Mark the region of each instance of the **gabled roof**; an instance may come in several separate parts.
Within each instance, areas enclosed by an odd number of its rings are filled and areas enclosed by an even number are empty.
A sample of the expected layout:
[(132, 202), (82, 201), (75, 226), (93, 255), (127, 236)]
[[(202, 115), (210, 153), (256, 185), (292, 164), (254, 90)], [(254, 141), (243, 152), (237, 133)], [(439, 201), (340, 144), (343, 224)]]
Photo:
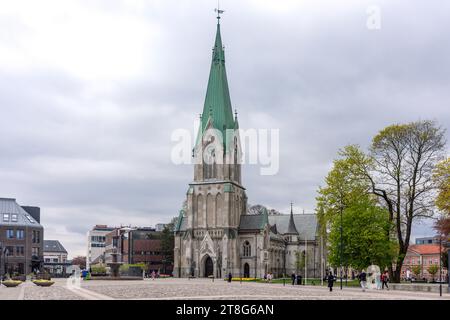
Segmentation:
[(240, 218), (239, 230), (241, 231), (246, 230), (260, 230), (265, 227), (264, 226), (267, 218), (264, 214), (246, 215), (241, 215)]
[[(439, 254), (440, 250), (440, 246), (437, 244), (424, 244), (422, 245), (410, 245), (408, 248), (408, 253), (415, 253), (420, 255), (424, 255)], [(444, 250), (443, 247), (442, 250)]]
[[(293, 219), (300, 238), (300, 240), (304, 240), (306, 235), (306, 240), (315, 240), (316, 236), (317, 224), (317, 216), (314, 214), (293, 214)], [(290, 215), (284, 214), (278, 215), (269, 215), (269, 222), (271, 226), (276, 224), (278, 233), (281, 234), (287, 234), (289, 225)]]
[(44, 240), (44, 252), (60, 253), (64, 253), (67, 254), (67, 252), (66, 250), (58, 240)]
[(11, 198), (0, 198), (0, 225), (7, 226), (25, 226), (42, 227), (34, 218), (17, 203), (15, 199)]

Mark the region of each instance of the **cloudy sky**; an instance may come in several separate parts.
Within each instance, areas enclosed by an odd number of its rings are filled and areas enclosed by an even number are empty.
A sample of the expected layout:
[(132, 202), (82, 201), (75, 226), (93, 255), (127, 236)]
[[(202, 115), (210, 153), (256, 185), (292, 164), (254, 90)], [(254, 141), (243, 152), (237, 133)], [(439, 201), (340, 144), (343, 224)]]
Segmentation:
[[(168, 221), (178, 213), (194, 169), (188, 165), (175, 165), (171, 162), (172, 132), (180, 128), (193, 130), (194, 121), (202, 110), (215, 32), (215, 0), (105, 1), (14, 1), (0, 0), (0, 197), (14, 197), (21, 205), (40, 205), (46, 239), (59, 239), (72, 256), (85, 253), (86, 233), (94, 224), (146, 226)], [(258, 166), (245, 166), (242, 178), (251, 204), (261, 203), (286, 212), (292, 200), (297, 213), (314, 211), (316, 190), (329, 170), (339, 148), (355, 142), (366, 148), (377, 131), (392, 123), (432, 119), (449, 129), (450, 69), (450, 44), (448, 40), (450, 2), (443, 1), (337, 1), (221, 0), (221, 7), (226, 11), (221, 20), (229, 84), (233, 106), (238, 109), (241, 128), (280, 129), (280, 169), (277, 175), (261, 176)], [(367, 28), (369, 5), (377, 5), (381, 11), (380, 29)], [(416, 226), (415, 235), (424, 235), (431, 232), (425, 225)]]

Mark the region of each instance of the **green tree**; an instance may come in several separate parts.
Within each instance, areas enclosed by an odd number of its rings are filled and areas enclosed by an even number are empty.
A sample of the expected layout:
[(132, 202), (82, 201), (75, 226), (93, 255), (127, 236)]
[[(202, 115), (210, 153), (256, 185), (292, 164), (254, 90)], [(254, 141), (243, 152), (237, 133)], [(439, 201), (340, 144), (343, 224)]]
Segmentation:
[(161, 248), (163, 259), (163, 273), (166, 274), (166, 267), (169, 265), (173, 265), (174, 261), (174, 229), (178, 218), (174, 217), (164, 228), (161, 234)]
[(450, 215), (450, 158), (446, 158), (446, 159), (438, 163), (435, 168), (433, 172), (433, 178), (436, 184), (437, 190), (438, 190), (438, 194), (435, 200), (435, 204), (441, 212), (448, 216)]
[[(317, 200), (317, 211), (321, 235), (328, 239), (329, 261), (334, 266), (348, 266), (358, 269), (362, 269), (372, 264), (376, 264), (383, 267), (389, 266), (395, 255), (395, 244), (389, 236), (392, 226), (388, 218), (388, 211), (377, 204), (376, 198), (371, 191), (370, 181), (361, 176), (358, 164), (368, 162), (356, 146), (348, 146), (339, 152), (340, 158), (334, 161), (332, 170), (328, 174), (325, 180), (326, 186), (319, 188)], [(342, 214), (342, 243), (341, 240), (341, 212)]]
[[(343, 211), (342, 220), (342, 240), (343, 246), (342, 250), (343, 264), (359, 270), (366, 268), (372, 264), (378, 265), (383, 269), (391, 264), (392, 260), (395, 255), (396, 246), (395, 242), (386, 237), (386, 233), (390, 228), (390, 224), (387, 218), (388, 214), (387, 210), (376, 205), (373, 199), (366, 195), (365, 197), (361, 197), (350, 205)], [(339, 266), (341, 252), (340, 248), (341, 238), (341, 220), (336, 218), (332, 220), (331, 230), (329, 236), (329, 260), (332, 265)]]
[(435, 278), (435, 274), (439, 271), (439, 266), (437, 264), (434, 264), (430, 265), (427, 269), (428, 272), (432, 277), (433, 282)]
[(398, 244), (397, 256), (390, 270), (394, 282), (400, 282), (401, 270), (409, 245), (413, 222), (418, 219), (432, 217), (434, 205), (433, 196), (435, 184), (432, 178), (433, 169), (437, 162), (442, 158), (445, 145), (444, 132), (434, 121), (418, 121), (413, 123), (391, 125), (380, 131), (373, 139), (369, 154), (365, 155), (359, 148), (350, 148), (345, 156), (353, 163), (354, 174), (368, 181), (372, 193), (377, 196), (380, 202), (388, 211), (389, 221), (393, 223), (394, 228), (387, 237), (394, 236)]
[(416, 277), (416, 278), (420, 278), (421, 270), (421, 266), (419, 265), (415, 265), (413, 266), (412, 267), (412, 271)]

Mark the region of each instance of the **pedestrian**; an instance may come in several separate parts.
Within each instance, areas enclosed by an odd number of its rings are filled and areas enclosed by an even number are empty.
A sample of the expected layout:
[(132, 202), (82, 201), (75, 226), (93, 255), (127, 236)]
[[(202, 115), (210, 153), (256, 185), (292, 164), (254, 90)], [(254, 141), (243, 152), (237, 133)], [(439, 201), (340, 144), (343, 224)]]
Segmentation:
[(297, 277), (297, 285), (301, 285), (302, 283), (302, 277), (300, 273)]
[(231, 271), (228, 275), (228, 281), (230, 284), (232, 280), (232, 276)]
[(328, 276), (327, 279), (329, 290), (331, 292), (332, 292), (335, 279), (335, 278), (332, 272), (330, 271)]
[(295, 273), (292, 273), (291, 277), (292, 281), (292, 285), (295, 285), (296, 280), (297, 276)]
[(264, 280), (266, 283), (267, 279), (267, 273), (265, 273), (264, 276)]
[(268, 281), (270, 284), (273, 276), (271, 272), (269, 272), (268, 277)]
[(361, 270), (363, 271), (359, 274), (359, 279), (361, 287), (362, 287), (362, 291), (365, 292), (366, 287), (367, 277), (365, 270)]
[(155, 279), (156, 274), (154, 270), (153, 270), (151, 274), (152, 280), (156, 280)]
[(377, 290), (381, 290), (382, 288), (382, 278), (383, 274), (376, 274), (375, 276), (376, 288)]
[(386, 289), (389, 290), (388, 284), (389, 280), (389, 272), (386, 270), (382, 276), (383, 277), (382, 280), (382, 288), (383, 290), (386, 285)]

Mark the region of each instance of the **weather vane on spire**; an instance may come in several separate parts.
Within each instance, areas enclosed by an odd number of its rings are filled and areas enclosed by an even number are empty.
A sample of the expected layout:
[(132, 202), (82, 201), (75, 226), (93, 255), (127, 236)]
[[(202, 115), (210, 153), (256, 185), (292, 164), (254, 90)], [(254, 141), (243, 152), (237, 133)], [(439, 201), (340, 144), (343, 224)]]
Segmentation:
[(217, 11), (217, 16), (218, 22), (220, 18), (220, 14), (222, 14), (226, 11), (220, 9), (220, 5), (219, 0), (218, 1), (217, 9), (216, 7), (214, 10), (216, 13)]

